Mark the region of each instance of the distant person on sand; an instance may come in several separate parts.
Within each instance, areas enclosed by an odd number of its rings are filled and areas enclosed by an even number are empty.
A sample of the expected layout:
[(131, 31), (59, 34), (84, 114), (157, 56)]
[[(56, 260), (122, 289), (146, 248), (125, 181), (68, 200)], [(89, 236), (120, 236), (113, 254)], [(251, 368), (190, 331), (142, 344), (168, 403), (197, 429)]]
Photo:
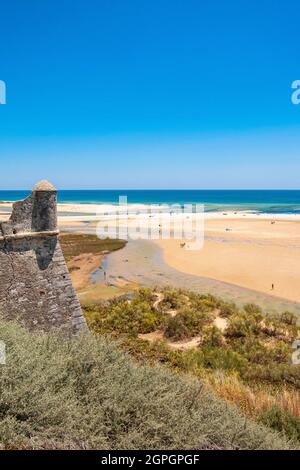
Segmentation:
[(274, 290), (274, 284), (272, 282), (271, 289), (272, 290)]
[(106, 284), (106, 280), (107, 276), (106, 271), (104, 271), (104, 281)]

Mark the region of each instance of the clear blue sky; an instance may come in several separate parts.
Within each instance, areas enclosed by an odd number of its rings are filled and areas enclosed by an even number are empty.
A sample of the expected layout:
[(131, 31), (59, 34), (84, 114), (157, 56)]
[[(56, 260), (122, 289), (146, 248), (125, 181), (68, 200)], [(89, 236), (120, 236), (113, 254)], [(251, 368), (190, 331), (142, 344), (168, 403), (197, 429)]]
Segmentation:
[(300, 188), (300, 106), (291, 105), (291, 82), (300, 78), (300, 1), (252, 0), (217, 0), (213, 1), (185, 0), (8, 0), (0, 4), (0, 79), (7, 83), (7, 104), (0, 107), (0, 188), (29, 188), (37, 179), (48, 178), (62, 188)]

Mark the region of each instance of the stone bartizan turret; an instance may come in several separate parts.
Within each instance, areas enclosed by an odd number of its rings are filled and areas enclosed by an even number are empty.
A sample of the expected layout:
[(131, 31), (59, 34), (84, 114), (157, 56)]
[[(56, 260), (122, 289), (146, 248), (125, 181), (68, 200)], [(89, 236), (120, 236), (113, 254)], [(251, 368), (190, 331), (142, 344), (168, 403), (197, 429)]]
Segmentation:
[(86, 328), (84, 317), (66, 265), (58, 238), (57, 217), (57, 192), (54, 186), (45, 179), (36, 184), (28, 198), (14, 203), (10, 219), (6, 222), (0, 222), (0, 313), (8, 318), (17, 319), (31, 329), (37, 328), (47, 331), (53, 328), (57, 328), (72, 334)]

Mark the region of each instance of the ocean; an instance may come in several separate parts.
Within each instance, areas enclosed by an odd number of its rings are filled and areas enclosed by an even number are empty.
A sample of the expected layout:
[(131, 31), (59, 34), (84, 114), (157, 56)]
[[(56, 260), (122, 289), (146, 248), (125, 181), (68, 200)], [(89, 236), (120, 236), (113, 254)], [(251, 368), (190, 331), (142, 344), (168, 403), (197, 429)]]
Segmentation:
[[(118, 190), (58, 190), (58, 201), (61, 203), (108, 203), (117, 204), (119, 196), (127, 196), (128, 203), (155, 204), (184, 204), (197, 203), (205, 205), (205, 211), (244, 210), (260, 213), (300, 213), (300, 190), (129, 190), (122, 189)], [(23, 199), (29, 195), (31, 191), (25, 190), (0, 190), (0, 201), (14, 201)]]

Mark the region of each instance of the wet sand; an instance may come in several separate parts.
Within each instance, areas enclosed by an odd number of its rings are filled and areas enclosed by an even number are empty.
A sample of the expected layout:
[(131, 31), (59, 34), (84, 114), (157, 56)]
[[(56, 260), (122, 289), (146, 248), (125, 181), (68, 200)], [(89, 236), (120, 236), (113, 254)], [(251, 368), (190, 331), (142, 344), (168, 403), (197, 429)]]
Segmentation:
[(240, 306), (249, 302), (253, 302), (259, 305), (268, 312), (282, 312), (289, 309), (300, 317), (300, 303), (290, 301), (261, 292), (217, 280), (191, 274), (179, 271), (168, 265), (164, 260), (164, 254), (162, 249), (156, 243), (149, 241), (139, 240), (137, 241), (129, 241), (125, 248), (117, 252), (112, 253), (107, 257), (106, 266), (108, 281), (117, 285), (120, 279), (138, 283), (145, 286), (167, 286), (180, 287), (203, 293), (210, 293), (228, 301), (234, 301)]
[(198, 276), (203, 276), (225, 282), (266, 293), (275, 297), (279, 297), (294, 301), (300, 302), (300, 221), (277, 220), (274, 224), (268, 219), (261, 217), (261, 219), (247, 220), (229, 218), (225, 220), (209, 219), (205, 221), (205, 237), (204, 244), (201, 250), (191, 251), (180, 246), (180, 240), (162, 240), (158, 242), (163, 251), (165, 262), (177, 270)]
[[(195, 289), (202, 292), (210, 292), (216, 295), (242, 303), (253, 301), (271, 310), (278, 310), (288, 309), (299, 312), (300, 294), (300, 214), (258, 214), (247, 212), (205, 213), (205, 235), (203, 249), (196, 251), (190, 251), (180, 246), (185, 240), (161, 240), (153, 242), (141, 241), (129, 242), (126, 248), (109, 256), (109, 267), (111, 276), (123, 278), (146, 285), (167, 284)], [(96, 233), (96, 224), (100, 217), (96, 215), (97, 206), (88, 204), (58, 204), (58, 221), (61, 230), (88, 233)], [(0, 203), (0, 217), (3, 221), (8, 218), (11, 204)], [(118, 207), (110, 205), (102, 205), (102, 209), (113, 215)], [(139, 225), (148, 223), (148, 216), (146, 212), (139, 220)], [(143, 205), (130, 206), (130, 209), (143, 209)]]

